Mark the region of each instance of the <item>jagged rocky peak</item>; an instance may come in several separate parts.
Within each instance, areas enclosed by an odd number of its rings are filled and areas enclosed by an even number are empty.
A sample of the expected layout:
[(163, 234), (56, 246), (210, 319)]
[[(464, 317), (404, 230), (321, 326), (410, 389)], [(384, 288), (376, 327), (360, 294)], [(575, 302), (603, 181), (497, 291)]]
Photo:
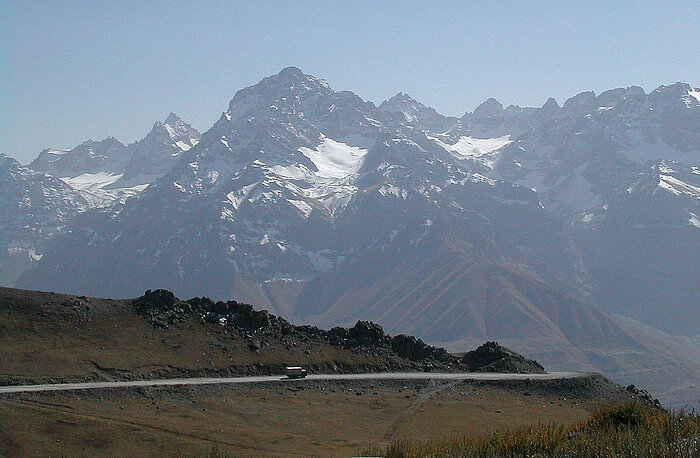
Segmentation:
[(557, 101), (552, 97), (550, 97), (543, 105), (541, 108), (541, 111), (546, 114), (554, 114), (560, 111), (562, 109), (561, 108)]
[(264, 108), (287, 111), (298, 105), (304, 97), (317, 94), (329, 96), (335, 93), (324, 80), (305, 74), (299, 69), (295, 67), (286, 67), (277, 74), (264, 78), (258, 83), (240, 90), (235, 95), (229, 105), (228, 116), (241, 117)]
[(562, 108), (563, 110), (569, 114), (578, 114), (591, 111), (596, 106), (596, 94), (592, 91), (584, 91), (566, 100)]
[(126, 149), (126, 146), (114, 137), (110, 136), (102, 140), (96, 141), (90, 139), (73, 148), (70, 152), (90, 152), (94, 155), (108, 156), (115, 153), (120, 154)]
[(164, 124), (171, 125), (177, 125), (180, 123), (184, 123), (180, 117), (173, 112), (170, 112), (167, 118), (165, 119)]
[(412, 110), (434, 110), (411, 97), (409, 94), (403, 92), (399, 92), (379, 105), (379, 109), (392, 112), (404, 112)]
[(114, 137), (110, 136), (102, 140), (96, 141), (89, 139), (70, 150), (69, 153), (87, 153), (96, 156), (98, 155), (107, 156), (111, 153), (119, 152), (120, 153), (127, 147)]
[(652, 106), (673, 108), (680, 109), (696, 109), (700, 108), (700, 88), (696, 88), (687, 83), (679, 82), (669, 85), (662, 85), (649, 94), (648, 98)]
[(202, 135), (189, 124), (184, 121), (174, 113), (171, 112), (163, 122), (156, 121), (152, 129), (146, 137), (142, 141), (137, 143), (152, 141), (168, 145), (173, 145), (181, 150), (185, 151), (196, 145)]
[(633, 87), (611, 89), (603, 92), (596, 97), (596, 103), (598, 107), (614, 107), (624, 101), (629, 100), (638, 101), (636, 102), (643, 101), (646, 94), (642, 88), (637, 86), (631, 86)]
[(408, 94), (404, 92), (399, 92), (387, 100), (386, 100), (380, 105), (390, 106), (396, 104), (402, 104), (407, 103), (411, 104), (415, 102), (419, 103)]
[(202, 134), (175, 114), (171, 112), (163, 122), (156, 121), (151, 130), (143, 139), (129, 145), (131, 157), (129, 162), (124, 169), (122, 177), (109, 187), (114, 189), (145, 185), (166, 173), (176, 163), (179, 156), (194, 147), (200, 140)]
[(456, 123), (456, 118), (447, 117), (439, 113), (433, 108), (428, 106), (413, 98), (408, 93), (400, 92), (378, 105), (379, 110), (388, 113), (402, 114), (405, 121), (415, 124), (420, 128), (443, 132), (452, 128)]
[(473, 111), (472, 116), (474, 118), (490, 118), (499, 117), (503, 115), (504, 110), (503, 106), (499, 101), (492, 97), (481, 104)]
[[(338, 158), (334, 154), (346, 155), (338, 150), (346, 151), (351, 156), (355, 155), (348, 147), (365, 149), (373, 143), (379, 129), (381, 116), (375, 105), (348, 91), (334, 91), (325, 81), (302, 72), (297, 67), (287, 67), (277, 74), (263, 79), (256, 84), (238, 91), (229, 104), (229, 108), (211, 128), (204, 133), (195, 154), (192, 159), (198, 162), (199, 174), (212, 172), (208, 164), (212, 164), (219, 180), (229, 176), (232, 171), (239, 171), (250, 165), (259, 169), (262, 163), (266, 166), (301, 164), (314, 172), (318, 166), (301, 152), (299, 148), (308, 148), (315, 151), (310, 153), (329, 164)], [(221, 162), (228, 164), (223, 171)]]
[(73, 177), (85, 173), (95, 173), (99, 171), (115, 172), (123, 168), (130, 156), (128, 148), (115, 138), (111, 136), (99, 141), (88, 140), (67, 151), (49, 149), (42, 151), (39, 155), (30, 165), (32, 169), (50, 174), (59, 177)]

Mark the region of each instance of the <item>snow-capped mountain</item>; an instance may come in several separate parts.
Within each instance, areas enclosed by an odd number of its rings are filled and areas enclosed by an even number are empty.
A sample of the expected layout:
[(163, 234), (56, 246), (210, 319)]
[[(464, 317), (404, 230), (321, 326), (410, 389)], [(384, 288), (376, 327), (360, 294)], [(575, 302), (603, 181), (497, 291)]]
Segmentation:
[(47, 149), (41, 152), (38, 157), (28, 166), (34, 170), (46, 173), (56, 177), (74, 177), (84, 174), (96, 174), (100, 173), (115, 174), (123, 170), (131, 156), (126, 146), (112, 136), (100, 141), (88, 140), (70, 150), (57, 150)]
[[(550, 367), (598, 368), (622, 381), (637, 378), (663, 396), (687, 396), (663, 378), (652, 369), (663, 364), (676, 380), (697, 380), (697, 360), (681, 356), (656, 338), (617, 322), (593, 303), (605, 304), (611, 293), (606, 291), (596, 243), (610, 244), (617, 233), (606, 229), (627, 204), (625, 197), (650, 194), (643, 174), (649, 158), (683, 160), (669, 172), (659, 172), (659, 186), (673, 186), (678, 205), (690, 245), (700, 238), (692, 219), (699, 212), (686, 200), (695, 185), (687, 166), (698, 158), (696, 90), (684, 85), (667, 86), (648, 94), (636, 88), (580, 94), (560, 106), (551, 98), (542, 108), (504, 107), (493, 98), (459, 119), (446, 117), (400, 93), (378, 107), (349, 92), (333, 90), (326, 82), (291, 67), (237, 93), (217, 122), (192, 146), (179, 154), (173, 166), (138, 196), (117, 207), (90, 211), (79, 216), (67, 236), (57, 239), (36, 268), (23, 274), (18, 286), (106, 296), (133, 296), (156, 286), (173, 290), (180, 296), (205, 295), (254, 303), (287, 317), (329, 326), (366, 318), (377, 321), (393, 332), (409, 332), (457, 350), (482, 339), (496, 339), (525, 350)], [(686, 289), (698, 278), (693, 270), (680, 281)], [(634, 284), (631, 261), (619, 269)], [(659, 201), (659, 216), (669, 206)]]
[(537, 190), (543, 203), (548, 210), (565, 216), (594, 208), (625, 188), (648, 161), (670, 160), (692, 165), (700, 164), (700, 92), (687, 84), (678, 83), (668, 86), (663, 86), (648, 94), (638, 87), (606, 91), (597, 96), (591, 92), (584, 92), (566, 101), (561, 109), (552, 98), (540, 109), (512, 107), (504, 109), (493, 99), (461, 119), (460, 129), (482, 137), (508, 135), (513, 141), (503, 147), (477, 157), (486, 168), (487, 175), (516, 183)]
[(88, 208), (88, 202), (77, 192), (60, 180), (22, 166), (18, 162), (0, 153), (0, 285), (11, 285), (23, 271), (36, 264), (43, 254), (48, 241), (65, 230), (67, 226), (78, 213)]
[(171, 112), (164, 122), (156, 121), (151, 131), (142, 139), (128, 146), (131, 153), (131, 157), (118, 181), (109, 185), (108, 189), (126, 188), (148, 184), (163, 175), (172, 168), (181, 154), (197, 144), (201, 134), (175, 114)]
[(174, 164), (181, 153), (188, 150), (198, 142), (200, 133), (171, 112), (164, 122), (157, 121), (145, 138), (126, 146), (111, 136), (99, 142), (89, 140), (70, 150), (62, 150), (46, 149), (28, 166), (32, 169), (59, 178), (82, 193), (91, 206), (102, 206), (137, 195), (151, 182), (166, 173)]
[(23, 271), (35, 265), (42, 256), (49, 240), (61, 234), (79, 213), (93, 207), (112, 206), (111, 211), (117, 212), (122, 206), (118, 203), (129, 197), (138, 195), (148, 184), (168, 171), (174, 164), (180, 154), (196, 144), (200, 134), (172, 112), (163, 123), (158, 121), (144, 139), (127, 146), (112, 137), (97, 142), (89, 140), (69, 150), (45, 149), (29, 166), (22, 166), (16, 161), (3, 154), (0, 158), (0, 214), (2, 221), (0, 228), (0, 285), (12, 285)]

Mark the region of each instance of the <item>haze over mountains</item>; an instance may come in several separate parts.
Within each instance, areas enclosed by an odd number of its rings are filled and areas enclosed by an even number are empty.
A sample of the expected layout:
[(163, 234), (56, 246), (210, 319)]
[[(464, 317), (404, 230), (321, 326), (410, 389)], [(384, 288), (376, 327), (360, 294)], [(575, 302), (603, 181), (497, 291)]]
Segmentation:
[(498, 340), (553, 369), (598, 369), (618, 381), (639, 384), (666, 401), (692, 401), (698, 397), (698, 361), (700, 258), (700, 90), (682, 82), (660, 87), (648, 94), (636, 87), (581, 93), (560, 105), (552, 99), (539, 108), (506, 107), (492, 98), (461, 118), (445, 117), (402, 92), (377, 106), (348, 91), (334, 91), (326, 82), (291, 67), (238, 92), (217, 122), (201, 135), (173, 114), (140, 141), (126, 147), (113, 138), (85, 143), (69, 151), (45, 150), (27, 167), (3, 156), (0, 168), (0, 186), (10, 199), (2, 202), (2, 282), (20, 287), (101, 296), (134, 297), (156, 287), (171, 289), (180, 297), (232, 298), (269, 309), (289, 319), (323, 326), (350, 325), (359, 319), (376, 321), (391, 333), (408, 333), (459, 352), (488, 340)]

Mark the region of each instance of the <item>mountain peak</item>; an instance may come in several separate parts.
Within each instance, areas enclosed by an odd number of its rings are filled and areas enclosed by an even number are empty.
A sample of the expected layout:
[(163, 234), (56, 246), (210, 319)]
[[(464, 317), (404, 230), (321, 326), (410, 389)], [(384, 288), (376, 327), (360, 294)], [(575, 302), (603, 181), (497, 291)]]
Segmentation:
[(388, 99), (383, 102), (382, 103), (382, 104), (386, 103), (397, 102), (403, 102), (416, 101), (408, 94), (403, 92), (399, 92), (395, 94), (395, 95)]
[(680, 103), (680, 107), (691, 109), (700, 107), (700, 89), (694, 87), (688, 83), (681, 82), (677, 82), (672, 84), (660, 86), (650, 93), (649, 96), (653, 103), (669, 104), (674, 105)]
[(303, 72), (297, 67), (293, 66), (289, 66), (284, 68), (277, 74), (280, 76), (291, 76), (300, 77), (304, 76)]
[(279, 103), (285, 104), (292, 103), (293, 99), (302, 98), (312, 93), (331, 95), (335, 93), (324, 80), (305, 74), (298, 67), (285, 67), (278, 74), (266, 77), (256, 84), (238, 91), (230, 102), (228, 110), (229, 114), (237, 112), (240, 117), (252, 109), (257, 109)]
[(408, 94), (403, 92), (399, 92), (379, 105), (380, 109), (393, 112), (411, 110), (425, 110), (430, 108), (413, 98)]
[(109, 136), (104, 139), (97, 141), (90, 139), (87, 140), (82, 143), (74, 148), (72, 149), (76, 150), (82, 147), (92, 148), (96, 147), (107, 148), (112, 148), (117, 147), (126, 148), (119, 140), (112, 136)]
[(164, 124), (172, 125), (176, 125), (178, 123), (182, 122), (182, 120), (179, 116), (172, 112), (170, 112), (166, 119), (165, 118)]
[(496, 117), (501, 116), (504, 110), (503, 105), (496, 99), (491, 97), (477, 107), (472, 114), (477, 117), (485, 117), (483, 118)]
[(586, 91), (578, 94), (566, 100), (562, 108), (569, 113), (576, 112), (587, 112), (591, 110), (595, 107), (596, 103), (596, 94), (592, 91)]
[(251, 87), (263, 86), (263, 87), (280, 85), (284, 86), (297, 83), (302, 83), (302, 85), (315, 85), (320, 84), (323, 86), (327, 87), (327, 85), (324, 81), (313, 76), (303, 73), (299, 68), (292, 66), (283, 68), (279, 73), (264, 78), (257, 84)]
[(143, 140), (149, 139), (157, 143), (169, 144), (173, 142), (183, 141), (187, 144), (183, 149), (188, 149), (196, 143), (201, 135), (197, 130), (187, 123), (171, 111), (164, 121), (156, 121), (151, 130)]
[(542, 109), (546, 111), (554, 111), (560, 109), (560, 107), (558, 103), (553, 97), (549, 97), (547, 101), (543, 104)]

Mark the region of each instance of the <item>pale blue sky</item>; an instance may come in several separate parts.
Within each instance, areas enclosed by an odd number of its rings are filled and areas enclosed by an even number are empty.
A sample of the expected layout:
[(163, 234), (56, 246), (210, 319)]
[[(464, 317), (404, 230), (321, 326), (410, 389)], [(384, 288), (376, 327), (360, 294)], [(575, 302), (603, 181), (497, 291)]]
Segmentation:
[(492, 95), (505, 104), (540, 105), (551, 95), (560, 102), (582, 91), (640, 84), (646, 90), (681, 80), (697, 86), (700, 73), (700, 1), (463, 1), (459, 2), (359, 1), (218, 2), (214, 1), (0, 1), (0, 149), (26, 163), (45, 147), (69, 148), (89, 138), (97, 140), (112, 134), (126, 144), (145, 135), (154, 121), (173, 111), (197, 128), (205, 131), (219, 116), (237, 90), (292, 64), (327, 81), (335, 89), (347, 89), (376, 104), (401, 90), (446, 114), (461, 115)]

